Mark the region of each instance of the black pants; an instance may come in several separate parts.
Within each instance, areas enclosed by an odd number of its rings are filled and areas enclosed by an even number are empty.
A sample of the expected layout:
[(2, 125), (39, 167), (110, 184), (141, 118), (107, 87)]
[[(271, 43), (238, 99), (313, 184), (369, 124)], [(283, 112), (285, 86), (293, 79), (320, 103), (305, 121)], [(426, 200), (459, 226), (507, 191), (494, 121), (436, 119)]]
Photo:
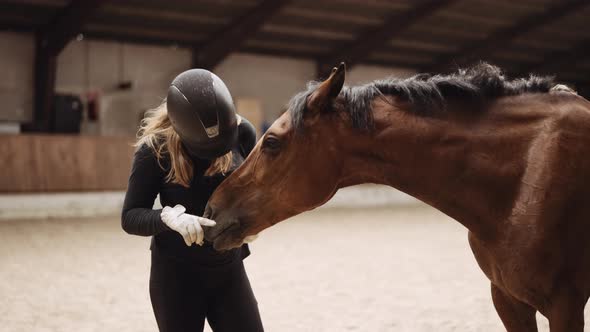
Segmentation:
[(206, 318), (214, 332), (262, 332), (263, 328), (258, 309), (258, 305), (251, 288), (242, 260), (238, 259), (233, 263), (218, 267), (201, 267), (189, 262), (177, 260), (152, 251), (152, 261), (150, 279), (150, 298), (160, 332), (180, 332), (203, 331)]

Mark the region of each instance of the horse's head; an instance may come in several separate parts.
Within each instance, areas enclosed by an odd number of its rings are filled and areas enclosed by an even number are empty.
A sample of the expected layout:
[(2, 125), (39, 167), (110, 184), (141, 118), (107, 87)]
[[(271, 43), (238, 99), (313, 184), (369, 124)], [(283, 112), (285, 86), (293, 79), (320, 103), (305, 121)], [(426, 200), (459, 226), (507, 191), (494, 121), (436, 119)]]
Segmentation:
[[(529, 79), (506, 80), (497, 67), (483, 63), (451, 75), (420, 75), (402, 80), (393, 78), (343, 90), (345, 75), (344, 63), (333, 70), (329, 78), (293, 98), (288, 109), (271, 127), (258, 143), (244, 163), (220, 185), (209, 201), (205, 215), (217, 221), (217, 225), (205, 231), (205, 237), (218, 249), (237, 247), (248, 237), (285, 219), (323, 204), (341, 187), (367, 182), (387, 184), (411, 195), (458, 219), (470, 219), (474, 215), (504, 215), (503, 205), (512, 208), (513, 202), (506, 188), (517, 188), (523, 169), (515, 166), (536, 133), (538, 121), (545, 121), (545, 115), (534, 116), (529, 112), (525, 120), (517, 106), (510, 106), (510, 97), (526, 93), (547, 93), (553, 85), (550, 79), (533, 76)], [(531, 125), (524, 130), (497, 132), (513, 123), (523, 124), (523, 120)], [(486, 194), (480, 192), (482, 178), (487, 179)], [(497, 156), (514, 158), (514, 163), (498, 160)], [(511, 167), (495, 167), (500, 161)]]
[(332, 121), (336, 117), (342, 117), (336, 108), (343, 107), (337, 98), (343, 86), (345, 78), (345, 66), (343, 62), (338, 68), (334, 68), (329, 78), (312, 89), (295, 97), (290, 104), (289, 109), (278, 118), (261, 139), (243, 164), (221, 184), (210, 199), (204, 215), (216, 221), (218, 225), (206, 231), (206, 239), (214, 243), (216, 249), (227, 249), (239, 246), (247, 236), (253, 235), (285, 219), (321, 205), (331, 198), (338, 188), (341, 179), (342, 159), (338, 146), (339, 138), (348, 128), (340, 121)]

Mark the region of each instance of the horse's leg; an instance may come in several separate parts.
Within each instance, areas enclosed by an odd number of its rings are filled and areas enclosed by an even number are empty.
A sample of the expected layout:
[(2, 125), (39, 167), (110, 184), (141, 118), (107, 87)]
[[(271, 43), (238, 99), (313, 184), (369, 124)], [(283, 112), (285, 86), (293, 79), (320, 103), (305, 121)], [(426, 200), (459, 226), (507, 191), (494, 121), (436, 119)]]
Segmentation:
[(549, 322), (551, 332), (584, 332), (584, 307), (586, 301), (581, 298), (580, 294), (574, 291), (564, 291), (559, 293), (551, 299), (551, 305), (548, 309), (547, 315)]
[(505, 327), (508, 332), (538, 332), (535, 315), (537, 310), (527, 304), (519, 301), (513, 297), (507, 294), (492, 284), (491, 289), (492, 297), (495, 308)]

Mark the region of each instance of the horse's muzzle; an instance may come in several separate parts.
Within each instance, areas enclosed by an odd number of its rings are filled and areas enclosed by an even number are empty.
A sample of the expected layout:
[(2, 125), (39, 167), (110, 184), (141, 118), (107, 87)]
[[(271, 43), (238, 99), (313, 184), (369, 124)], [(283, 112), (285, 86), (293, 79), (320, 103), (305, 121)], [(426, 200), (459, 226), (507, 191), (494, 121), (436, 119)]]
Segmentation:
[[(203, 228), (205, 241), (212, 243), (213, 243), (215, 237), (219, 234), (218, 230), (216, 233), (215, 229), (219, 226), (217, 224), (216, 226), (210, 227), (205, 227)], [(203, 217), (209, 219), (214, 220), (212, 216), (213, 216), (213, 211), (208, 202), (204, 210)]]
[(213, 220), (217, 223), (216, 226), (210, 227), (204, 227), (204, 237), (206, 241), (214, 244), (215, 245), (230, 240), (226, 238), (233, 236), (235, 232), (239, 230), (240, 226), (239, 220), (228, 213), (219, 213), (208, 203), (204, 211), (203, 217)]

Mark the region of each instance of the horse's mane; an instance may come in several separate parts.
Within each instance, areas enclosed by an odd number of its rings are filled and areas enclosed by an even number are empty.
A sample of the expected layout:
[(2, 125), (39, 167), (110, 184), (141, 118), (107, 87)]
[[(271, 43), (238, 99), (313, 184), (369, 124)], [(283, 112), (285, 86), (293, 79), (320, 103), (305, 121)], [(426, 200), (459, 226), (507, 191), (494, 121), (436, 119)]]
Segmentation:
[[(483, 102), (504, 96), (510, 96), (528, 93), (547, 93), (554, 85), (553, 77), (542, 77), (531, 75), (527, 78), (507, 79), (503, 74), (500, 68), (487, 63), (482, 63), (465, 69), (460, 69), (455, 73), (443, 75), (418, 74), (406, 79), (391, 77), (366, 84), (352, 87), (345, 86), (340, 93), (340, 97), (344, 98), (345, 108), (350, 117), (354, 128), (367, 129), (372, 127), (371, 101), (379, 95), (391, 95), (396, 96), (414, 105), (412, 111), (425, 115), (432, 111), (445, 109), (447, 101), (452, 100)], [(317, 87), (321, 82), (312, 81), (308, 85), (306, 90), (294, 96), (289, 103), (289, 107), (294, 128), (302, 128), (307, 98)]]

